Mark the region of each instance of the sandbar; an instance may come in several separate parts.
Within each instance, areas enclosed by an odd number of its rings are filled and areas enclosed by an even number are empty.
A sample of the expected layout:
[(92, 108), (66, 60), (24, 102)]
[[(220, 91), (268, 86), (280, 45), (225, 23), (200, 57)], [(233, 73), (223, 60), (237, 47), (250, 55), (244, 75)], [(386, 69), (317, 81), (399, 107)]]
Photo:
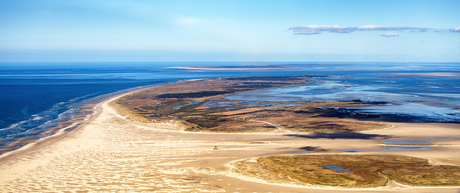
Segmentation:
[[(428, 151), (351, 152), (344, 152), (338, 154), (380, 154), (405, 155), (429, 159), (431, 164), (460, 165), (460, 128), (459, 124), (435, 123), (392, 123), (393, 127), (385, 129), (357, 132), (352, 135), (309, 133), (296, 133), (280, 131), (257, 133), (205, 133), (180, 131), (174, 122), (144, 123), (126, 119), (109, 106), (109, 102), (122, 95), (110, 97), (94, 105), (94, 113), (86, 122), (70, 132), (44, 140), (0, 157), (0, 192), (102, 192), (107, 191), (124, 192), (330, 192), (334, 191), (341, 192), (458, 192), (459, 187), (411, 187), (392, 182), (384, 187), (365, 189), (345, 189), (316, 186), (303, 186), (271, 183), (241, 175), (232, 172), (230, 163), (239, 160), (275, 155), (287, 155), (291, 152), (305, 150), (319, 150), (313, 154), (323, 154), (324, 150), (329, 151), (349, 149), (380, 149), (382, 140), (402, 140), (433, 139), (439, 145)], [(214, 150), (215, 145), (218, 149)]]

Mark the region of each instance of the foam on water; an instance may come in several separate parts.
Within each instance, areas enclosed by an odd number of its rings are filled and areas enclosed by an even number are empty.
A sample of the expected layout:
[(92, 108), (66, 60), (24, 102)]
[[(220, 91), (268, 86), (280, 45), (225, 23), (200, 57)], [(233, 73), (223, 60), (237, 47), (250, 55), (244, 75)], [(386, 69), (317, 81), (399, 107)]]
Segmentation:
[(52, 135), (54, 133), (50, 133), (43, 135), (40, 134), (47, 131), (51, 128), (55, 127), (57, 123), (69, 120), (71, 116), (76, 114), (78, 109), (84, 104), (106, 97), (123, 92), (124, 92), (142, 87), (136, 87), (111, 93), (95, 96), (97, 93), (90, 94), (74, 98), (68, 101), (64, 102), (60, 102), (55, 104), (49, 109), (40, 113), (32, 115), (33, 118), (15, 123), (6, 128), (0, 129), (0, 147), (6, 146), (11, 142), (17, 139), (27, 137), (33, 136), (37, 136), (41, 138)]

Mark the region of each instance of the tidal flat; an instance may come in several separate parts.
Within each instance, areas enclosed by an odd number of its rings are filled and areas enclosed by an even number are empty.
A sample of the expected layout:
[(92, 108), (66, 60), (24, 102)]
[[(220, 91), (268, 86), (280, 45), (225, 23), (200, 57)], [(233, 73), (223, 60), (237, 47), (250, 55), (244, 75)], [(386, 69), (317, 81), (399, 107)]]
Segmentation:
[[(62, 135), (53, 135), (0, 157), (0, 184), (3, 192), (60, 191), (125, 191), (140, 192), (144, 191), (161, 192), (181, 191), (187, 192), (318, 192), (344, 191), (351, 192), (456, 192), (459, 186), (455, 179), (460, 161), (460, 138), (458, 123), (418, 123), (386, 122), (378, 115), (336, 112), (335, 106), (363, 106), (374, 105), (361, 101), (323, 102), (287, 101), (270, 102), (260, 101), (233, 101), (224, 98), (233, 94), (282, 86), (289, 87), (299, 84), (307, 84), (313, 80), (306, 76), (282, 77), (276, 84), (270, 83), (269, 78), (245, 77), (243, 82), (234, 78), (206, 79), (185, 81), (112, 96), (89, 107), (95, 112), (79, 126)], [(438, 144), (429, 151), (367, 151), (345, 152), (350, 149), (385, 149), (381, 141), (425, 140), (432, 139)], [(316, 172), (311, 173), (308, 165), (280, 161), (275, 164), (263, 163), (274, 167), (266, 172), (267, 167), (259, 168), (262, 160), (286, 157), (303, 157), (314, 156), (326, 158)], [(326, 172), (332, 180), (325, 184), (320, 181), (310, 181), (324, 175), (320, 172)], [(367, 164), (350, 167), (349, 159)], [(296, 151), (310, 151), (314, 153), (291, 155)], [(376, 166), (395, 166), (395, 171)], [(241, 167), (237, 165), (242, 159), (248, 165)], [(275, 168), (291, 168), (292, 170), (280, 171)], [(252, 89), (237, 86), (256, 85)], [(291, 176), (299, 171), (297, 167), (307, 171)], [(226, 90), (218, 86), (227, 82)], [(284, 180), (270, 179), (279, 175)], [(218, 125), (216, 120), (221, 120), (226, 124)], [(249, 90), (232, 90), (228, 88), (237, 88)], [(209, 120), (202, 123), (192, 121)], [(362, 125), (358, 129), (351, 125)], [(294, 116), (286, 118), (291, 112)]]
[(280, 101), (276, 102), (233, 100), (225, 99), (234, 94), (272, 88), (287, 87), (306, 84), (319, 77), (333, 77), (331, 76), (309, 75), (301, 75), (297, 76), (273, 76), (233, 77), (187, 81), (155, 87), (125, 96), (111, 103), (120, 113), (134, 120), (145, 122), (161, 122), (165, 120), (171, 120), (180, 125), (187, 131), (200, 132), (226, 132), (230, 133), (286, 131), (291, 132), (349, 132), (387, 128), (392, 124), (378, 122), (379, 115), (348, 114), (340, 113), (333, 109), (325, 108), (332, 106), (361, 106), (366, 104), (359, 102), (312, 102), (314, 103)]

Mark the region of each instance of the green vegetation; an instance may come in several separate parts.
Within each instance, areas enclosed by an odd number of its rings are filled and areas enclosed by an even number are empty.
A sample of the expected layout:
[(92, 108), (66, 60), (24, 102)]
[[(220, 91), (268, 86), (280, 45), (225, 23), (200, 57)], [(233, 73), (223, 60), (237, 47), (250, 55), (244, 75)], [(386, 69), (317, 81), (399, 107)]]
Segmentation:
[(433, 142), (432, 142), (429, 142), (425, 143), (392, 143), (384, 144), (387, 146), (435, 146), (438, 144)]
[[(294, 76), (264, 76), (242, 77), (233, 77), (187, 81), (153, 87), (122, 97), (110, 103), (120, 113), (132, 120), (143, 122), (161, 122), (173, 120), (188, 131), (213, 132), (263, 132), (284, 129), (296, 132), (352, 132), (386, 127), (390, 125), (369, 121), (361, 121), (356, 119), (375, 118), (379, 115), (372, 115), (372, 117), (360, 116), (349, 114), (342, 114), (332, 109), (318, 108), (330, 105), (360, 105), (360, 102), (319, 103), (301, 104), (297, 102), (281, 102), (289, 106), (257, 106), (258, 101), (252, 101), (253, 106), (236, 105), (237, 101), (224, 100), (224, 97), (234, 93), (252, 91), (262, 89), (297, 85), (309, 83), (313, 77), (324, 77), (324, 75), (296, 75)], [(212, 101), (234, 103), (230, 106), (205, 106), (205, 104)]]
[(327, 75), (288, 75), (284, 76), (259, 76), (241, 77), (230, 77), (226, 79), (231, 80), (238, 80), (245, 81), (249, 80), (254, 81), (292, 81), (301, 78), (311, 78), (326, 77), (330, 77)]
[(427, 143), (390, 143), (384, 144), (387, 146), (435, 146), (439, 144), (433, 142), (429, 142)]
[[(436, 165), (430, 165), (426, 159), (405, 156), (393, 155), (301, 155), (299, 156), (274, 156), (257, 158), (257, 162), (242, 161), (235, 163), (236, 171), (251, 176), (275, 182), (296, 183), (300, 183), (329, 186), (336, 186), (352, 188), (367, 188), (387, 185), (388, 179), (394, 180), (403, 184), (417, 186), (460, 186), (460, 166)], [(323, 166), (334, 166), (351, 172), (338, 172)]]
[(218, 95), (231, 93), (232, 92), (224, 91), (200, 91), (202, 92), (197, 92), (181, 93), (167, 94), (163, 94), (156, 96), (159, 98), (197, 98), (202, 97), (213, 96)]

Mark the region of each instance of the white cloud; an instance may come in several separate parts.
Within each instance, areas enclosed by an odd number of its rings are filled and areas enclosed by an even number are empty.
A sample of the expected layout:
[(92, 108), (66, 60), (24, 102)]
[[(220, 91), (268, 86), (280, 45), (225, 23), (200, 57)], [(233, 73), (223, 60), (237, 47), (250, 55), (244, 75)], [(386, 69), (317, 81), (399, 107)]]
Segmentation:
[(338, 33), (350, 33), (357, 30), (358, 28), (350, 26), (327, 25), (308, 25), (306, 26), (295, 26), (288, 29), (288, 30), (292, 30), (296, 35), (308, 35), (319, 34), (324, 31)]
[(460, 26), (455, 28), (454, 28), (449, 31), (456, 32), (460, 32)]
[(407, 30), (423, 32), (427, 31), (430, 28), (420, 28), (416, 27), (398, 26), (390, 26), (372, 25), (364, 25), (358, 28), (360, 31), (375, 30), (385, 31), (388, 30)]
[[(308, 35), (321, 34), (322, 32), (341, 33), (350, 33), (356, 31), (382, 31), (397, 30), (401, 31), (405, 30), (409, 30), (413, 32), (425, 32), (431, 29), (431, 28), (408, 27), (406, 26), (392, 26), (370, 25), (364, 25), (360, 27), (347, 26), (329, 25), (307, 25), (305, 26), (295, 26), (288, 29), (288, 30), (292, 30), (295, 35)], [(458, 28), (453, 28), (456, 29)]]
[(400, 34), (389, 32), (385, 34), (383, 34), (380, 36), (387, 37), (398, 37), (399, 35)]

